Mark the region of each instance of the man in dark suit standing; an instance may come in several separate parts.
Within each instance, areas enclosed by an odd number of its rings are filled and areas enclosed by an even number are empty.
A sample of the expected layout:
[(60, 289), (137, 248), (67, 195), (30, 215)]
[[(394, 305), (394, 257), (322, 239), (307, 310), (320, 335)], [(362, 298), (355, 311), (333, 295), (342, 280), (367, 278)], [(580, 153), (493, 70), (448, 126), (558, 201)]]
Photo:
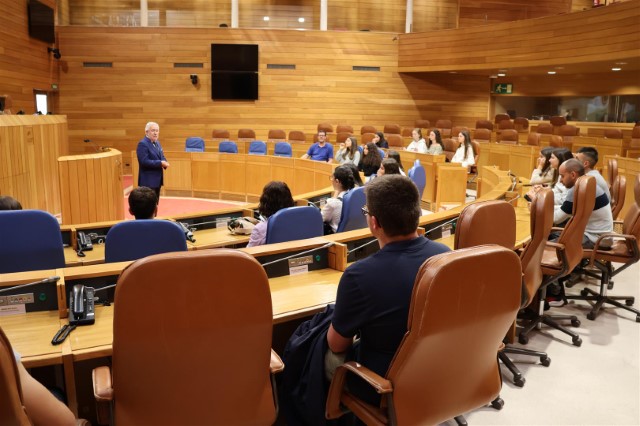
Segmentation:
[(145, 137), (138, 143), (137, 150), (137, 156), (139, 164), (139, 171), (138, 186), (145, 186), (154, 190), (159, 200), (160, 194), (160, 189), (163, 183), (163, 170), (168, 168), (169, 164), (166, 160), (161, 146), (158, 140), (159, 132), (159, 125), (154, 122), (148, 122), (145, 127)]

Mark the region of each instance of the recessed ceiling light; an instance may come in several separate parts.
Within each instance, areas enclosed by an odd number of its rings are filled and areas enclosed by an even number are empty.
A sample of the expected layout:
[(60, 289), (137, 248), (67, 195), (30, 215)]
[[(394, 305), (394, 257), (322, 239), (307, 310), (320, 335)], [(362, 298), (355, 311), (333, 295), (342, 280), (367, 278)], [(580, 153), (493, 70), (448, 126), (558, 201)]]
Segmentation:
[(556, 73), (556, 71), (548, 71), (547, 73), (550, 75), (555, 75)]
[(457, 74), (457, 71), (451, 71), (448, 73), (453, 74)]
[(263, 19), (265, 21), (269, 21), (270, 20), (269, 16), (264, 16)]
[(299, 19), (298, 17), (298, 21), (299, 23), (303, 23), (305, 22), (305, 18), (304, 17), (300, 17)]
[(614, 64), (619, 65), (625, 65), (628, 63), (624, 62), (617, 62)]
[(615, 67), (610, 69), (613, 71), (621, 71), (621, 68), (617, 67)]
[(504, 77), (507, 75), (504, 73), (498, 73), (497, 76), (500, 77)]
[(562, 66), (557, 66), (559, 67), (555, 67), (554, 69), (558, 70), (562, 70), (565, 68)]
[(501, 73), (505, 73), (509, 70), (505, 69), (499, 69), (498, 72)]
[(492, 79), (496, 79), (497, 77), (497, 75), (492, 75), (488, 78)]

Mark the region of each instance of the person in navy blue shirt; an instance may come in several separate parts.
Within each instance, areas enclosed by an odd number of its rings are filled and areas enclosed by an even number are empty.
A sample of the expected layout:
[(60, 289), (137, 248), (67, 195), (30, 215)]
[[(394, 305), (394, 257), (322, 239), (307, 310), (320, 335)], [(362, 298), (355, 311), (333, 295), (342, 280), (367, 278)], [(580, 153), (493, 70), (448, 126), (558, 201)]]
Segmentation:
[[(421, 210), (418, 189), (409, 178), (399, 175), (385, 175), (370, 182), (365, 186), (366, 204), (363, 210), (371, 233), (378, 240), (380, 251), (349, 266), (342, 275), (338, 288), (334, 314), (327, 335), (328, 350), (325, 359), (325, 375), (330, 378), (338, 365), (345, 360), (354, 360), (384, 377), (399, 345), (407, 330), (407, 324), (412, 293), (416, 276), (421, 265), (432, 256), (449, 251), (448, 247), (418, 235), (417, 230)], [(372, 404), (377, 404), (380, 395), (354, 376), (347, 379), (350, 391)], [(354, 336), (359, 336), (359, 340), (354, 344)]]
[(139, 166), (138, 186), (145, 186), (154, 190), (159, 200), (160, 194), (160, 189), (163, 183), (163, 171), (169, 167), (169, 165), (158, 140), (159, 134), (159, 125), (154, 122), (148, 122), (145, 127), (145, 137), (139, 141), (137, 148), (137, 155)]
[(318, 161), (333, 162), (334, 153), (333, 152), (333, 146), (327, 142), (327, 136), (325, 130), (319, 130), (317, 136), (318, 141), (311, 146), (306, 153), (300, 158), (305, 159), (309, 159)]

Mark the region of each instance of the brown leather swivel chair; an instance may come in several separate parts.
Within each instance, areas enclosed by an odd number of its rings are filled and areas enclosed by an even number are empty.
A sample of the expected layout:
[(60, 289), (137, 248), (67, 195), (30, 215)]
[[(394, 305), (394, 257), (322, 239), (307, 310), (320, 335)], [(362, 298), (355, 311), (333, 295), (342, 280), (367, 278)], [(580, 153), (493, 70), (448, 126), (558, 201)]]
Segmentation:
[[(440, 119), (436, 121), (435, 127), (440, 131), (442, 139), (443, 138), (447, 138), (452, 136), (452, 124), (451, 120), (445, 119)], [(453, 136), (457, 137), (457, 134)]]
[(401, 135), (395, 134), (388, 134), (390, 135), (385, 135), (388, 143), (389, 147), (398, 147), (403, 148), (404, 146), (404, 142)]
[(632, 158), (640, 158), (640, 125), (636, 125), (632, 130), (631, 139), (626, 151), (626, 156)]
[[(583, 257), (589, 259), (591, 265), (595, 266), (601, 271), (599, 276), (587, 271), (586, 274), (600, 279), (600, 291), (596, 292), (586, 287), (581, 291), (580, 296), (568, 296), (569, 299), (595, 301), (591, 311), (587, 315), (588, 320), (595, 320), (600, 310), (604, 304), (609, 304), (636, 314), (635, 322), (640, 322), (640, 311), (631, 307), (635, 301), (633, 296), (608, 296), (607, 291), (612, 278), (620, 272), (640, 260), (640, 251), (639, 247), (640, 235), (640, 174), (635, 178), (634, 189), (634, 202), (628, 210), (622, 223), (622, 233), (612, 233), (601, 235), (598, 239), (593, 249), (585, 249)], [(601, 242), (606, 239), (613, 239), (613, 245), (609, 248), (601, 248)], [(613, 263), (623, 264), (614, 269)], [(617, 302), (624, 299), (625, 304)]]
[(317, 130), (318, 132), (322, 130), (324, 130), (327, 134), (332, 133), (334, 132), (333, 127), (330, 123), (324, 122), (326, 123), (319, 123), (317, 126)]
[(623, 139), (623, 133), (621, 129), (605, 129), (604, 132), (604, 137), (608, 139)]
[(578, 178), (574, 188), (574, 197), (572, 217), (567, 221), (564, 228), (553, 228), (553, 230), (561, 232), (557, 242), (547, 241), (541, 263), (544, 277), (540, 292), (540, 302), (539, 310), (522, 330), (519, 335), (519, 342), (525, 345), (528, 341), (528, 334), (539, 325), (544, 324), (560, 331), (572, 337), (572, 343), (576, 346), (581, 346), (582, 340), (579, 335), (558, 324), (555, 320), (570, 320), (573, 327), (577, 327), (581, 324), (575, 315), (549, 315), (543, 313), (543, 304), (546, 294), (546, 286), (555, 281), (569, 274), (580, 262), (583, 256), (582, 240), (586, 226), (595, 204), (595, 178), (586, 175)]
[(22, 388), (20, 382), (19, 372), (11, 345), (8, 339), (0, 327), (0, 415), (1, 423), (9, 425), (30, 426), (31, 422), (26, 412), (23, 401)]
[(230, 138), (230, 134), (228, 130), (224, 129), (214, 129), (212, 132), (212, 137), (213, 141), (219, 141), (217, 142), (224, 141), (228, 141)]
[(377, 130), (374, 126), (368, 125), (366, 125), (361, 127), (361, 131), (360, 134), (363, 135), (367, 133), (371, 133), (375, 134), (377, 131)]
[[(361, 364), (350, 361), (337, 368), (329, 390), (326, 409), (326, 417), (332, 419), (343, 415), (342, 404), (368, 425), (418, 425), (437, 424), (493, 401), (493, 405), (500, 407), (503, 400), (496, 399), (501, 388), (501, 378), (496, 353), (519, 308), (520, 287), (513, 284), (520, 281), (522, 272), (519, 259), (513, 251), (497, 246), (482, 246), (445, 253), (432, 257), (423, 264), (417, 275), (412, 296), (406, 333), (384, 378), (374, 373)], [(360, 400), (344, 388), (346, 373), (359, 375), (382, 395), (381, 407), (375, 407)], [(470, 279), (469, 271), (473, 271), (473, 279)]]
[(337, 134), (342, 133), (346, 133), (353, 134), (353, 127), (350, 125), (337, 125), (336, 130), (336, 132)]
[(553, 128), (553, 134), (559, 134), (559, 130), (561, 126), (566, 125), (567, 123), (566, 117), (562, 116), (552, 116), (549, 121)]
[(623, 175), (618, 175), (614, 182), (610, 192), (611, 194), (611, 201), (610, 199), (613, 220), (616, 221), (622, 209), (625, 202), (626, 196), (626, 177)]
[(463, 126), (453, 126), (451, 129), (450, 133), (450, 137), (458, 139), (457, 138), (460, 132), (464, 130), (468, 131), (468, 128)]
[(185, 253), (171, 253), (152, 256), (136, 261), (124, 270), (118, 280), (114, 302), (112, 372), (107, 366), (93, 370), (94, 393), (98, 402), (113, 401), (114, 424), (272, 424), (276, 418), (276, 408), (271, 373), (283, 370), (282, 362), (270, 349), (272, 338), (272, 306), (268, 279), (262, 266), (250, 255), (231, 249), (217, 249)]
[(443, 141), (444, 149), (443, 153), (446, 157), (446, 161), (451, 161), (459, 145), (458, 141), (457, 143), (457, 137), (456, 140), (455, 140), (451, 138), (444, 138)]
[(385, 133), (385, 137), (389, 134), (396, 134), (400, 135), (401, 133), (401, 128), (399, 125), (395, 124), (385, 124), (383, 130), (384, 135)]
[(477, 120), (475, 126), (476, 130), (481, 129), (486, 129), (490, 131), (492, 131), (494, 127), (494, 124), (489, 120)]
[(498, 130), (501, 131), (515, 129), (515, 126), (513, 121), (509, 119), (504, 119), (506, 120), (501, 120), (498, 124)]
[(527, 141), (527, 145), (535, 146), (539, 146), (541, 137), (540, 133), (535, 132), (531, 132), (528, 134)]
[(473, 140), (480, 142), (491, 142), (491, 138), (492, 134), (491, 130), (484, 128), (476, 128), (475, 132), (474, 130), (474, 135)]
[(339, 143), (344, 143), (346, 139), (352, 136), (352, 134), (348, 132), (338, 132), (336, 135), (336, 143), (341, 144)]
[(254, 130), (252, 129), (239, 129), (237, 135), (239, 143), (240, 142), (245, 141), (252, 141), (256, 140), (256, 135)]
[(527, 118), (523, 117), (516, 117), (514, 120), (514, 128), (520, 133), (527, 133), (529, 130), (529, 121)]
[(402, 129), (402, 131), (401, 136), (404, 138), (411, 138), (413, 129), (412, 127), (406, 127)]
[(431, 127), (430, 124), (430, 120), (422, 119), (417, 119), (414, 124), (415, 128), (428, 129)]
[(518, 132), (514, 129), (505, 129), (500, 132), (500, 133), (498, 137), (498, 142), (504, 144), (518, 144), (519, 136), (518, 137)]
[(609, 159), (607, 165), (607, 179), (609, 186), (610, 191), (612, 190), (612, 186), (616, 179), (618, 175), (618, 165), (617, 161), (614, 157), (613, 159)]
[(361, 134), (361, 145), (365, 145), (370, 142), (372, 142), (375, 136), (375, 133), (374, 133), (368, 132), (370, 133), (365, 133)]
[(511, 120), (511, 118), (508, 114), (502, 113), (498, 114), (497, 113), (494, 117), (494, 128), (499, 128), (499, 125), (501, 121), (506, 120)]
[(272, 129), (268, 131), (268, 133), (267, 140), (271, 142), (279, 142), (286, 141), (286, 133), (284, 130), (280, 129)]
[(553, 133), (553, 127), (551, 124), (547, 123), (541, 123), (536, 127), (536, 132), (541, 134), (548, 135), (552, 135)]
[(290, 131), (288, 137), (288, 142), (293, 143), (306, 143), (306, 136), (304, 132), (300, 131)]

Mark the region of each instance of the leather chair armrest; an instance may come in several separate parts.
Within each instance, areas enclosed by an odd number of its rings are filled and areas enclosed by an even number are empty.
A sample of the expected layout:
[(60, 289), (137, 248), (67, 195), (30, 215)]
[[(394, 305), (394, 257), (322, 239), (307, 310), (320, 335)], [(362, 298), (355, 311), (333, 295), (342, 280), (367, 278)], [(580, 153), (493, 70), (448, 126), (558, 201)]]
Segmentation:
[(280, 357), (279, 356), (275, 351), (271, 350), (270, 370), (271, 374), (275, 374), (280, 372), (284, 370), (284, 364)]
[(562, 232), (564, 228), (560, 227), (555, 227), (555, 226), (551, 228), (551, 232), (558, 231), (558, 232)]
[(597, 240), (591, 252), (589, 260), (589, 265), (593, 265), (594, 262), (598, 255), (598, 250), (605, 251), (600, 248), (601, 244), (604, 239), (620, 240), (624, 240), (628, 250), (632, 253), (634, 258), (638, 258), (640, 254), (638, 251), (638, 245), (636, 241), (636, 236), (629, 234), (619, 234), (614, 232), (600, 235)]
[(392, 393), (393, 389), (391, 382), (383, 378), (374, 372), (356, 362), (350, 361), (338, 367), (335, 372), (329, 390), (328, 394), (325, 414), (327, 419), (334, 419), (340, 417), (343, 413), (340, 405), (341, 397), (343, 392), (347, 371), (357, 375), (364, 380), (376, 390), (380, 394)]
[(113, 397), (113, 393), (112, 380), (110, 369), (108, 366), (102, 366), (97, 368), (92, 371), (93, 386), (95, 399), (99, 402), (108, 402), (112, 401)]

